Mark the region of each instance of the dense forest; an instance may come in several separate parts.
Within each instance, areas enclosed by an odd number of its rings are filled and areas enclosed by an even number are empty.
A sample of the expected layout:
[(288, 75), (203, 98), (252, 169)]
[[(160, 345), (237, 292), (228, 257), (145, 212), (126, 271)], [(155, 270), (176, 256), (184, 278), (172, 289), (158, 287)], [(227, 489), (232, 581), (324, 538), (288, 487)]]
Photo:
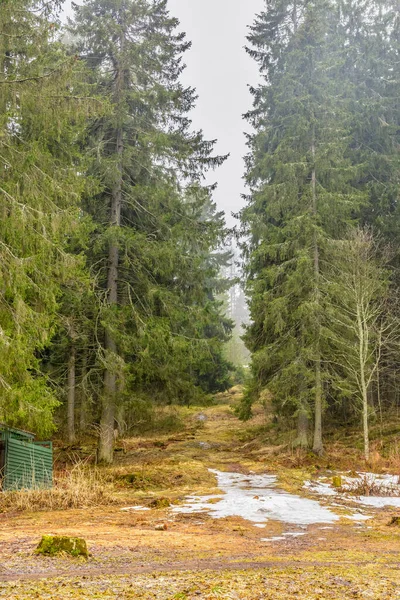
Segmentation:
[[(213, 200), (213, 188), (206, 173), (219, 167), (227, 157), (215, 154), (215, 142), (193, 129), (190, 117), (197, 93), (181, 83), (185, 52), (191, 47), (165, 0), (85, 0), (66, 25), (60, 19), (61, 2), (57, 0), (0, 0), (0, 421), (49, 436), (58, 428), (70, 444), (89, 429), (98, 433), (100, 462), (112, 463), (115, 437), (130, 432), (154, 405), (199, 403), (235, 383), (233, 362), (250, 362), (244, 398), (237, 410), (242, 419), (250, 418), (253, 403), (268, 392), (276, 420), (289, 428), (298, 420), (297, 445), (307, 448), (313, 426), (313, 452), (322, 455), (324, 424), (362, 423), (365, 457), (369, 459), (369, 423), (399, 407), (399, 320), (400, 142), (400, 5), (398, 0), (268, 0), (249, 31), (247, 51), (258, 65), (262, 81), (251, 89), (254, 104), (245, 117), (249, 131), (245, 178), (249, 190), (236, 233), (241, 252), (241, 277), (251, 314), (243, 336), (251, 358), (240, 348), (238, 359), (229, 340), (240, 337), (241, 328), (231, 317), (247, 320), (236, 272), (232, 278), (232, 234)], [(240, 311), (232, 308), (239, 297)]]
[(15, 600), (118, 600), (350, 600), (354, 598), (400, 600), (400, 0), (74, 0), (0, 0), (0, 597)]
[(308, 426), (314, 424), (313, 451), (323, 453), (323, 419), (339, 425), (359, 421), (362, 416), (365, 458), (369, 456), (368, 422), (372, 418), (382, 418), (382, 412), (398, 406), (399, 309), (398, 304), (400, 154), (399, 150), (400, 104), (400, 5), (397, 1), (373, 0), (301, 1), (267, 1), (265, 12), (259, 15), (250, 30), (248, 51), (259, 66), (263, 82), (252, 90), (254, 107), (246, 116), (256, 132), (249, 136), (246, 177), (250, 192), (241, 215), (242, 237), (251, 319), (245, 338), (252, 355), (252, 380), (240, 413), (248, 418), (253, 400), (268, 388), (278, 419), (298, 419), (298, 445), (308, 446)]
[(57, 16), (58, 2), (2, 0), (0, 16), (0, 145), (1, 177), (0, 412), (0, 420), (47, 435), (53, 431), (56, 416), (70, 442), (90, 425), (99, 424), (99, 459), (111, 463), (116, 427), (122, 432), (130, 428), (151, 403), (186, 403), (227, 388), (231, 366), (223, 353), (233, 325), (223, 311), (223, 296), (229, 284), (220, 274), (230, 255), (223, 247), (228, 233), (212, 199), (212, 188), (204, 183), (205, 172), (220, 165), (226, 158), (213, 155), (214, 142), (205, 140), (201, 131), (193, 131), (188, 115), (196, 99), (195, 91), (181, 86), (182, 55), (191, 46), (169, 13), (166, 2), (94, 0), (75, 10), (75, 19), (62, 28)]

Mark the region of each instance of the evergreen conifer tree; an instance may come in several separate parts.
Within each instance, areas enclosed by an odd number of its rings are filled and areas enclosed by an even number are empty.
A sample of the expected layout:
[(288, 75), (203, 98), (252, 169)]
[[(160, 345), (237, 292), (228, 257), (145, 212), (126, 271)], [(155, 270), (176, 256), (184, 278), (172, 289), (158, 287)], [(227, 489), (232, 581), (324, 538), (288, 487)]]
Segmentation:
[[(307, 445), (307, 422), (314, 415), (314, 452), (322, 453), (322, 416), (324, 404), (324, 341), (321, 335), (321, 321), (324, 311), (320, 288), (326, 240), (342, 236), (351, 221), (358, 213), (363, 194), (354, 185), (354, 170), (347, 152), (351, 114), (348, 108), (354, 93), (351, 81), (344, 79), (344, 30), (335, 5), (322, 0), (298, 2), (293, 13), (293, 4), (284, 4), (286, 13), (282, 13), (282, 3), (268, 2), (273, 11), (267, 11), (253, 29), (249, 39), (257, 48), (252, 53), (260, 63), (265, 82), (254, 91), (254, 110), (247, 115), (256, 133), (249, 137), (250, 154), (247, 160), (247, 181), (251, 189), (248, 206), (242, 212), (243, 229), (250, 242), (244, 241), (252, 323), (247, 330), (246, 341), (253, 354), (254, 393), (266, 386), (271, 390), (279, 410), (289, 414), (297, 413), (299, 427), (298, 444)], [(278, 19), (272, 28), (268, 22), (274, 13), (292, 15), (291, 27), (282, 27), (282, 19)]]
[(59, 3), (36, 0), (2, 0), (0, 14), (0, 309), (0, 421), (31, 428), (44, 435), (53, 429), (53, 414), (57, 400), (41, 367), (41, 357), (49, 345), (57, 323), (58, 302), (63, 284), (73, 273), (81, 259), (67, 251), (68, 237), (79, 234), (79, 200), (86, 183), (79, 174), (80, 157), (76, 143), (84, 119), (90, 111), (80, 93), (79, 66), (75, 57), (68, 57), (56, 39), (57, 25), (53, 12)]
[(110, 102), (110, 113), (90, 123), (87, 150), (94, 157), (91, 174), (101, 182), (102, 192), (87, 199), (85, 210), (92, 215), (97, 224), (89, 259), (96, 270), (99, 289), (105, 292), (100, 318), (103, 341), (99, 359), (104, 368), (99, 453), (100, 461), (112, 462), (117, 410), (124, 395), (139, 395), (158, 388), (165, 398), (186, 399), (192, 390), (214, 376), (223, 387), (228, 368), (221, 349), (231, 326), (223, 317), (216, 295), (220, 288), (218, 248), (224, 236), (222, 219), (210, 202), (211, 189), (202, 187), (204, 169), (220, 165), (224, 157), (212, 157), (213, 143), (204, 140), (201, 132), (191, 132), (188, 114), (195, 101), (195, 91), (181, 86), (179, 77), (183, 68), (182, 55), (190, 46), (184, 35), (176, 32), (178, 22), (168, 14), (166, 0), (151, 2), (145, 0), (88, 0), (77, 9), (72, 31), (79, 43), (78, 52), (92, 71), (92, 79), (99, 94)]

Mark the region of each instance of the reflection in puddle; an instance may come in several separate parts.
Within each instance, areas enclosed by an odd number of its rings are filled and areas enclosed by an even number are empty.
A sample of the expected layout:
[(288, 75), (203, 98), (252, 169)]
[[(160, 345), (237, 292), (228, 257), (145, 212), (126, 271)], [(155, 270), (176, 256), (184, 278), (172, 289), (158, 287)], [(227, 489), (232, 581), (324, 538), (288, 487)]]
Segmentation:
[(244, 475), (210, 470), (218, 479), (218, 487), (225, 495), (193, 496), (187, 497), (184, 505), (174, 508), (173, 512), (189, 514), (204, 511), (215, 519), (233, 516), (237, 516), (257, 524), (261, 525), (269, 520), (275, 520), (294, 525), (308, 525), (318, 523), (331, 523), (338, 520), (338, 516), (318, 502), (285, 492), (276, 488), (277, 477), (270, 475)]

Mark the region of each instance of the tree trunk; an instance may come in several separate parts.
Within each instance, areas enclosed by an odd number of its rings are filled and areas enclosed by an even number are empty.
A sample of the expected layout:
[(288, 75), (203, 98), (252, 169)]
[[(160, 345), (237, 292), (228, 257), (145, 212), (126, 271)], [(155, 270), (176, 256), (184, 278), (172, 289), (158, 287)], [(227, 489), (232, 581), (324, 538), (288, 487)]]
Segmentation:
[[(320, 327), (319, 314), (317, 314), (316, 325), (316, 331), (315, 368), (315, 404), (314, 427), (314, 432), (313, 451), (319, 455), (323, 455), (322, 426), (322, 414), (323, 406), (322, 391), (321, 368), (320, 343)], [(320, 289), (319, 285), (320, 275), (320, 265), (318, 241), (316, 228), (317, 212), (316, 174), (315, 161), (315, 156), (316, 152), (315, 145), (315, 132), (313, 126), (311, 153), (312, 153), (313, 167), (311, 180), (312, 192), (312, 211), (314, 219), (314, 231), (313, 235), (314, 255), (314, 270), (315, 292), (315, 301), (317, 305), (317, 309), (319, 312), (320, 294)]]
[(363, 411), (363, 424), (364, 446), (364, 455), (367, 462), (369, 461), (369, 430), (368, 419), (369, 409), (368, 388), (365, 371), (365, 366), (367, 353), (365, 349), (367, 343), (365, 339), (366, 335), (363, 324), (365, 323), (359, 305), (357, 308), (357, 323), (359, 335), (359, 360), (360, 370), (359, 379), (361, 391)]
[[(100, 433), (98, 457), (99, 462), (109, 464), (113, 463), (114, 445), (115, 441), (114, 430), (116, 411), (117, 374), (113, 371), (106, 369), (104, 377), (104, 388), (102, 400), (102, 411), (100, 425)], [(120, 63), (117, 67), (115, 86), (115, 99), (119, 122), (116, 131), (116, 146), (117, 164), (115, 176), (115, 181), (112, 191), (110, 219), (110, 226), (118, 229), (121, 225), (122, 188), (123, 170), (123, 126), (120, 112), (121, 108), (124, 72)], [(109, 249), (107, 286), (108, 290), (108, 306), (115, 306), (118, 302), (119, 247), (118, 239), (110, 241)], [(116, 354), (117, 346), (111, 334), (106, 329), (105, 336), (105, 349), (107, 354)], [(121, 41), (121, 50), (123, 46)]]
[(83, 351), (82, 362), (81, 374), (80, 381), (81, 379), (80, 392), (80, 403), (79, 426), (80, 432), (85, 432), (89, 421), (88, 416), (89, 411), (88, 406), (87, 374), (88, 351), (86, 347)]
[(294, 0), (293, 5), (292, 15), (292, 19), (294, 31), (295, 35), (297, 33), (298, 25), (298, 13), (297, 0)]
[(298, 414), (297, 435), (296, 441), (295, 439), (294, 443), (294, 447), (308, 448), (308, 437), (309, 423), (308, 412), (304, 407), (300, 407)]
[(363, 387), (363, 424), (364, 446), (364, 453), (365, 459), (368, 463), (370, 457), (369, 446), (369, 437), (368, 414), (368, 394), (365, 385)]
[(122, 376), (119, 381), (117, 386), (118, 402), (116, 408), (116, 427), (118, 431), (118, 436), (123, 437), (126, 433), (128, 428), (126, 421), (126, 413), (125, 409), (124, 396), (125, 382)]
[(71, 444), (75, 443), (76, 439), (75, 426), (75, 408), (76, 386), (76, 350), (74, 345), (71, 345), (68, 366), (68, 385), (67, 408), (67, 433), (68, 443)]
[(127, 430), (127, 424), (125, 418), (125, 407), (124, 403), (120, 402), (117, 407), (116, 414), (116, 423), (119, 437), (123, 437), (126, 434)]
[(322, 433), (322, 392), (321, 369), (321, 363), (319, 358), (316, 362), (315, 385), (315, 414), (313, 452), (318, 455), (322, 455), (324, 450), (323, 448)]

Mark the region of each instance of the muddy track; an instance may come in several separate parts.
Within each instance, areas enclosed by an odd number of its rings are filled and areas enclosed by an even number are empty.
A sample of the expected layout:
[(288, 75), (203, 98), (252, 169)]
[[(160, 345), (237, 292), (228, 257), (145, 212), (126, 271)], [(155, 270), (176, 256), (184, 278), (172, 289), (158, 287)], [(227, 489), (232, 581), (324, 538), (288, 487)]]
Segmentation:
[[(178, 573), (193, 572), (213, 572), (244, 571), (270, 569), (278, 570), (283, 569), (298, 568), (302, 569), (347, 566), (356, 566), (363, 567), (376, 564), (371, 561), (361, 561), (357, 562), (349, 561), (279, 561), (232, 562), (212, 561), (191, 561), (159, 564), (161, 563), (151, 563), (135, 566), (130, 566), (114, 568), (84, 568), (67, 571), (50, 571), (39, 573), (26, 573), (12, 572), (0, 574), (0, 584), (15, 581), (37, 581), (50, 579), (95, 578), (106, 576), (119, 576), (144, 575), (148, 574), (159, 575), (174, 572)], [(381, 567), (396, 569), (400, 569), (400, 563), (379, 563)]]

